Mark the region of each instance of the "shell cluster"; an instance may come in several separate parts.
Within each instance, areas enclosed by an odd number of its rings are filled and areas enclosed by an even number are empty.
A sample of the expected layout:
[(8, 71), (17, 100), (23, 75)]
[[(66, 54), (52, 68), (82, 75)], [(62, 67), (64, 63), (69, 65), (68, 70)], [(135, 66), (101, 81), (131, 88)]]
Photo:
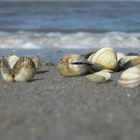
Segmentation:
[(40, 58), (37, 56), (32, 58), (28, 57), (24, 56), (26, 57), (20, 57), (15, 55), (11, 55), (7, 57), (1, 57), (1, 65), (0, 69), (2, 78), (7, 82), (26, 82), (32, 80), (38, 69), (41, 65), (40, 62), (41, 64), (41, 58)]
[[(137, 54), (125, 54), (120, 52), (116, 52), (116, 50), (112, 48), (108, 47), (103, 48), (97, 51), (87, 53), (82, 55), (76, 54), (69, 54), (63, 57), (60, 61), (57, 66), (57, 71), (61, 76), (66, 77), (70, 77), (83, 76), (93, 83), (101, 84), (112, 80), (111, 78), (113, 73), (116, 72), (122, 72), (119, 79), (117, 83), (123, 87), (133, 88), (139, 86), (140, 84), (140, 56)], [(1, 76), (5, 81), (10, 82), (27, 82), (32, 80), (37, 72), (38, 69), (42, 66), (46, 66), (46, 65), (39, 56), (31, 57), (20, 57), (16, 55), (11, 55), (9, 56), (0, 58), (0, 68)]]
[(135, 54), (129, 55), (120, 52), (116, 52), (115, 49), (108, 47), (106, 47), (101, 49), (96, 52), (91, 52), (83, 55), (73, 54), (69, 54), (67, 55), (63, 58), (62, 59), (58, 65), (57, 69), (60, 75), (65, 76), (63, 77), (83, 76), (85, 76), (88, 80), (93, 82), (96, 83), (104, 83), (110, 80), (111, 80), (111, 76), (113, 72), (123, 71), (121, 75), (119, 81), (118, 79), (118, 84), (124, 87), (132, 88), (136, 87), (140, 85), (140, 56)]

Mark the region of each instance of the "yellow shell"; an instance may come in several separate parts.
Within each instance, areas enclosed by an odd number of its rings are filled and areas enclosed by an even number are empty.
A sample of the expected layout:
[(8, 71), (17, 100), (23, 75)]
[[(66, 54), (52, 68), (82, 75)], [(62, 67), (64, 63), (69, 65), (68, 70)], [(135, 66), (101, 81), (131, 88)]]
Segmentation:
[(88, 60), (93, 63), (96, 63), (101, 65), (105, 68), (103, 69), (109, 69), (115, 71), (116, 71), (118, 66), (117, 65), (117, 58), (115, 50), (111, 48), (107, 47), (105, 48), (103, 48), (98, 51), (94, 54), (93, 54), (90, 56), (89, 56)]

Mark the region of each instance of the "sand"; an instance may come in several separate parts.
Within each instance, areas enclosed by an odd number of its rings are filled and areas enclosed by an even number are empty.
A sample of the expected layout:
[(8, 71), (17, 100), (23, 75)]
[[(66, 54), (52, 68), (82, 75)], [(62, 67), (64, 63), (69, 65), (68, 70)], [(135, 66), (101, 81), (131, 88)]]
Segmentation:
[(133, 140), (140, 140), (140, 134), (139, 132), (140, 128), (140, 87), (132, 89), (124, 88), (117, 84), (117, 80), (121, 73), (115, 73), (112, 77), (112, 81), (104, 84), (98, 85), (88, 81), (84, 76), (82, 77), (64, 78), (57, 74), (56, 70), (56, 66), (49, 66), (45, 68), (42, 68), (35, 77), (33, 81), (26, 83), (15, 83), (13, 84), (7, 83), (0, 78), (0, 140)]

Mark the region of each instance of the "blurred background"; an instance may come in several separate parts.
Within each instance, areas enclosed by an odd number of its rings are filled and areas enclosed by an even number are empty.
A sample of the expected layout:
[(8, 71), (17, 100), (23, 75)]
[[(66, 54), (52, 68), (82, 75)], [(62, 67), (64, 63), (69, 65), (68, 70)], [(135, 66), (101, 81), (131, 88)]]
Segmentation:
[(82, 54), (90, 51), (94, 51), (100, 48), (105, 47), (114, 47), (117, 51), (128, 52), (140, 52), (139, 48), (140, 44), (140, 2), (122, 1), (68, 1), (21, 1), (15, 0), (17, 1), (0, 1), (0, 55), (8, 55), (10, 54), (27, 55), (31, 56), (36, 55), (41, 55), (46, 61), (50, 61), (57, 62), (64, 55), (68, 53), (77, 53)]

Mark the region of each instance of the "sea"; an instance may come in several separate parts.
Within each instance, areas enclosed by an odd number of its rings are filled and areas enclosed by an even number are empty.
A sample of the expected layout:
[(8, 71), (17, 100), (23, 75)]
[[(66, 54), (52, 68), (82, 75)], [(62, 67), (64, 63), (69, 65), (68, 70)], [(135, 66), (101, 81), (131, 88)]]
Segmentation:
[(69, 1), (23, 1), (17, 0), (15, 1), (0, 1), (0, 56), (6, 56), (12, 54), (23, 56), (32, 56), (39, 55), (46, 61), (58, 62), (64, 55), (71, 53), (85, 54), (91, 51), (96, 51), (104, 47), (110, 47), (114, 48), (118, 52), (131, 53), (140, 53), (140, 2), (136, 1)]

